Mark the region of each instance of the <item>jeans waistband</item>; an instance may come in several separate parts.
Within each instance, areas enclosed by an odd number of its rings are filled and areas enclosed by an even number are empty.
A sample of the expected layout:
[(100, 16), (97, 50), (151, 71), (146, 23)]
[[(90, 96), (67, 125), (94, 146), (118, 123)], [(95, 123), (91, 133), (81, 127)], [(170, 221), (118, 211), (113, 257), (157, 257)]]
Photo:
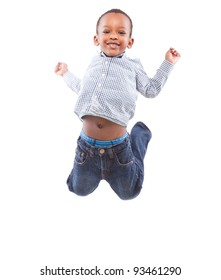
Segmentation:
[(81, 138), (92, 146), (99, 148), (109, 148), (120, 144), (125, 140), (128, 135), (127, 131), (123, 136), (122, 136), (116, 139), (110, 140), (105, 141), (99, 140), (94, 139), (86, 135), (82, 130), (80, 134)]

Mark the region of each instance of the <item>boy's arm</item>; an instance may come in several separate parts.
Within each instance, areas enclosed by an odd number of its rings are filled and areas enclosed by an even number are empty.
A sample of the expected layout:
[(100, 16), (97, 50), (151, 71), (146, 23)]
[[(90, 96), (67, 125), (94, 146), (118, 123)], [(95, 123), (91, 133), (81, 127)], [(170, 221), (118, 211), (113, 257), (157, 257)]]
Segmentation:
[(157, 96), (160, 92), (164, 86), (167, 80), (169, 75), (173, 68), (175, 63), (179, 60), (180, 56), (180, 55), (175, 49), (171, 48), (166, 52), (165, 59), (161, 65), (156, 72), (156, 73), (153, 78), (149, 78), (143, 69), (144, 68), (141, 68), (138, 74), (137, 79), (137, 89), (140, 93), (146, 97), (151, 98), (153, 98)]
[(80, 79), (75, 76), (75, 75), (70, 72), (69, 72), (67, 64), (60, 62), (56, 65), (55, 69), (55, 73), (58, 75), (62, 76), (68, 87), (72, 89), (74, 92), (78, 93), (80, 90)]
[(79, 93), (80, 89), (81, 80), (72, 73), (68, 71), (63, 74), (63, 78), (68, 87), (72, 90), (77, 93)]

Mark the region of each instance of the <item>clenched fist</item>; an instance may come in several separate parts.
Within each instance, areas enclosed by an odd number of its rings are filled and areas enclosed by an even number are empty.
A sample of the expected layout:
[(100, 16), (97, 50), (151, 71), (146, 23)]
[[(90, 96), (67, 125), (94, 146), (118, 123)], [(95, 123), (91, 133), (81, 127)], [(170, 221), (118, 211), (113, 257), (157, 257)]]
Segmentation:
[(68, 70), (68, 68), (67, 64), (60, 62), (58, 62), (55, 68), (54, 72), (58, 75), (63, 76), (65, 72), (69, 71)]

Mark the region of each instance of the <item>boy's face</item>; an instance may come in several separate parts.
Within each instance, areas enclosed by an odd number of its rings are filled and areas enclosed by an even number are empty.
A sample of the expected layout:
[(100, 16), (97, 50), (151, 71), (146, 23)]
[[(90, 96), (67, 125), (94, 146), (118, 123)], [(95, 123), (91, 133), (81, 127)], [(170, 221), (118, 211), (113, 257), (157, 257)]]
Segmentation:
[(108, 13), (101, 18), (100, 21), (98, 28), (98, 33), (94, 37), (94, 43), (96, 46), (100, 45), (100, 47), (101, 51), (105, 53), (107, 56), (112, 56), (110, 57), (116, 56), (124, 52), (126, 48), (131, 48), (133, 44), (134, 40), (134, 39), (130, 37), (131, 29), (130, 21), (129, 20), (124, 14), (118, 13)]

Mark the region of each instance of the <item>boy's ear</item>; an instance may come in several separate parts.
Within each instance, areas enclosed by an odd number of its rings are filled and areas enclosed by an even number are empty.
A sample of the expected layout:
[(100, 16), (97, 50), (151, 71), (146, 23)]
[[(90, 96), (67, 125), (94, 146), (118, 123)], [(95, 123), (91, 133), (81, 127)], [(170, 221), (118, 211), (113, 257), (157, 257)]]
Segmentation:
[(94, 37), (94, 45), (97, 46), (99, 45), (98, 36), (96, 34)]
[(127, 48), (129, 48), (129, 49), (133, 46), (134, 40), (133, 38), (130, 38), (128, 43)]

